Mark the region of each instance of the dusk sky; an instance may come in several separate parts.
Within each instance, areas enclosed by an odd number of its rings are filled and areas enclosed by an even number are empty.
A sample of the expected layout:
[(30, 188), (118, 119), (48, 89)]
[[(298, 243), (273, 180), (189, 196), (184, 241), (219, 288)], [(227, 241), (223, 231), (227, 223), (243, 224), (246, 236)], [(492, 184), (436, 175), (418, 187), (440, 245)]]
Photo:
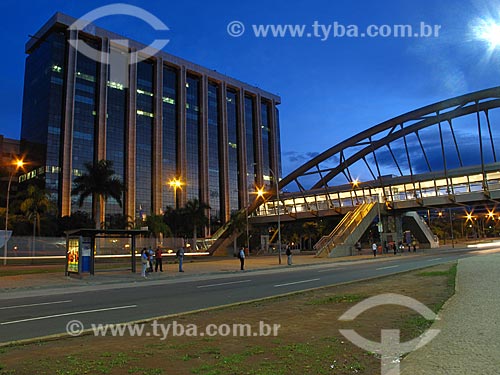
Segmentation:
[[(114, 16), (101, 19), (95, 24), (148, 45), (156, 38), (171, 39), (164, 51), (223, 73), (281, 96), (280, 115), (283, 176), (316, 154), (353, 135), (378, 123), (419, 107), (473, 91), (500, 85), (500, 50), (477, 37), (477, 25), (500, 20), (500, 1), (399, 1), (269, 1), (255, 0), (250, 2), (220, 1), (124, 1), (151, 12), (170, 28), (167, 32), (154, 31), (145, 23), (128, 16)], [(29, 35), (34, 34), (57, 10), (77, 18), (96, 8), (113, 3), (102, 1), (47, 0), (25, 1), (1, 0), (0, 10), (4, 18), (0, 41), (4, 50), (0, 83), (0, 134), (18, 139), (20, 135), (25, 56), (24, 47)], [(357, 25), (361, 34), (370, 25), (412, 25), (414, 32), (420, 30), (421, 23), (440, 26), (439, 35), (426, 38), (364, 37), (333, 37), (333, 27), (328, 38), (315, 36), (322, 28), (312, 26), (316, 21), (318, 25)], [(256, 37), (252, 25), (306, 25), (305, 37)], [(233, 20), (245, 24), (245, 33), (239, 37), (229, 36), (228, 26)], [(500, 43), (500, 27), (492, 29)]]

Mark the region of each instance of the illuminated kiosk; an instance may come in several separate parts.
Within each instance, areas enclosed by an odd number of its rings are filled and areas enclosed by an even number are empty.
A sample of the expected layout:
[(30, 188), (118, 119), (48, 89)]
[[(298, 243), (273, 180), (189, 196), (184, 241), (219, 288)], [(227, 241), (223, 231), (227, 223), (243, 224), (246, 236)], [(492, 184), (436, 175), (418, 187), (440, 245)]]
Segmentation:
[(150, 231), (145, 230), (93, 229), (75, 229), (77, 230), (66, 231), (66, 252), (65, 275), (68, 276), (74, 274), (80, 275), (84, 273), (88, 273), (93, 276), (95, 272), (95, 251), (91, 250), (95, 248), (95, 242), (96, 238), (131, 238), (130, 252), (131, 260), (131, 269), (132, 273), (136, 273), (136, 237), (142, 235), (147, 235)]

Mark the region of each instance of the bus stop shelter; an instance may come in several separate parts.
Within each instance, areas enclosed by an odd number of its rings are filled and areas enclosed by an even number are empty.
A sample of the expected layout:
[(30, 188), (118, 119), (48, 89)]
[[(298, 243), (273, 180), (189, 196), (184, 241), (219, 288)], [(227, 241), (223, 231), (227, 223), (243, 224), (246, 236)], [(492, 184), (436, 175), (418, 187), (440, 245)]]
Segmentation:
[(96, 239), (101, 238), (127, 238), (131, 239), (130, 253), (131, 259), (131, 267), (132, 273), (136, 273), (136, 236), (148, 235), (148, 230), (131, 230), (109, 229), (77, 229), (64, 232), (66, 235), (66, 259), (65, 274), (68, 275), (74, 273), (80, 274), (87, 273), (94, 275), (95, 267), (95, 250)]

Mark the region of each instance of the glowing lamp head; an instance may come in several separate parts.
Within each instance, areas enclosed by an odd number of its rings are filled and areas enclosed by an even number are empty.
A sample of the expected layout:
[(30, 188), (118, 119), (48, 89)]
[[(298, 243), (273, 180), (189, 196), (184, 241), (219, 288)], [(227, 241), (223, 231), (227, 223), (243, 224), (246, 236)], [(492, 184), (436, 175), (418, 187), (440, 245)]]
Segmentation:
[(265, 190), (264, 187), (260, 187), (262, 188), (257, 188), (257, 189), (256, 193), (258, 198), (263, 198), (265, 194)]

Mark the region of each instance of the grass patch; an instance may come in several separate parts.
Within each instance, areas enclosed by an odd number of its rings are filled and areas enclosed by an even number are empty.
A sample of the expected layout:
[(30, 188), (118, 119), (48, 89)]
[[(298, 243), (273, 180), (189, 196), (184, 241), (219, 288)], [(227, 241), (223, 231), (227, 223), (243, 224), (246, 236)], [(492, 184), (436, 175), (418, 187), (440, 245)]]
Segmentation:
[(331, 296), (324, 298), (313, 300), (308, 302), (307, 305), (324, 305), (334, 303), (356, 303), (361, 301), (365, 299), (367, 297), (363, 295), (353, 294), (348, 294), (346, 295), (341, 295)]

